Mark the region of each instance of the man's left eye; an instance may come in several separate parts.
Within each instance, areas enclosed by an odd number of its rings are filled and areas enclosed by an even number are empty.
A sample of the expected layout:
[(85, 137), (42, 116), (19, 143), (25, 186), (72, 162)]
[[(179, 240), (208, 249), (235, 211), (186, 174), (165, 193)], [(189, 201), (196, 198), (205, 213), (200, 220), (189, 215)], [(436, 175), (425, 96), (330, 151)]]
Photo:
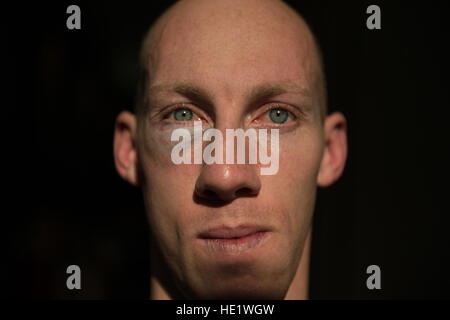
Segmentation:
[(275, 108), (271, 110), (270, 109), (269, 116), (270, 120), (274, 123), (278, 124), (282, 124), (286, 122), (288, 120), (289, 116), (289, 111), (285, 110), (281, 108)]

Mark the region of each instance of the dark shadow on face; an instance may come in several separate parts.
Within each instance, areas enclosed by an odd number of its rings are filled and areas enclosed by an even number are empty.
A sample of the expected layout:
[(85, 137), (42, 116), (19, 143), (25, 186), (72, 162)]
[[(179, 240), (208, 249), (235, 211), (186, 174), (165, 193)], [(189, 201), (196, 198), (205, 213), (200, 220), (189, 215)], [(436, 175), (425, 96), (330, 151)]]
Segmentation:
[(201, 197), (195, 190), (193, 193), (193, 199), (196, 204), (204, 205), (204, 206), (216, 208), (223, 207), (229, 204), (238, 198), (242, 197), (246, 197), (251, 198), (257, 197), (257, 194), (254, 194), (250, 188), (242, 188), (237, 190), (235, 194), (235, 198), (231, 200), (227, 201), (221, 199), (214, 191), (208, 190), (203, 191)]
[(182, 290), (180, 290), (180, 284), (175, 280), (174, 273), (172, 272), (170, 267), (163, 255), (159, 244), (153, 232), (152, 232), (150, 227), (150, 249), (151, 261), (158, 261), (158, 263), (150, 263), (151, 274), (157, 279), (167, 292), (167, 293), (173, 300), (187, 299), (187, 295), (183, 295)]

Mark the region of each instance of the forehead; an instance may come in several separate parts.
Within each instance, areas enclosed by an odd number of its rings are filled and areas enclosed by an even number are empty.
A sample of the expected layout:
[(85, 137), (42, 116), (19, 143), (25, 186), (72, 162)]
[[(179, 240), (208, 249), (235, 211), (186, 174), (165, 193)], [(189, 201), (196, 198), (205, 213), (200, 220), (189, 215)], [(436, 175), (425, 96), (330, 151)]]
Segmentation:
[(151, 79), (152, 85), (175, 82), (194, 83), (203, 87), (221, 88), (230, 92), (268, 82), (287, 82), (311, 89), (313, 64), (315, 59), (312, 47), (312, 37), (306, 25), (296, 14), (279, 1), (205, 1), (198, 1), (187, 1), (167, 14), (157, 28), (155, 39), (151, 69)]

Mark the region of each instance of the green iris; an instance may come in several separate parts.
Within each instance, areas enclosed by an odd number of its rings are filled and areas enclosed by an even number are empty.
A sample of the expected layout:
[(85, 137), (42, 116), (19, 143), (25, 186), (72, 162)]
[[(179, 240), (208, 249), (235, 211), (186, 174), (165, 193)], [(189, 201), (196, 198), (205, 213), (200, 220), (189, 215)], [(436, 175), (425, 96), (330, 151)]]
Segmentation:
[(174, 119), (178, 121), (190, 121), (193, 117), (193, 112), (188, 109), (182, 108), (178, 108), (180, 109), (176, 109), (173, 114)]
[(281, 124), (287, 121), (289, 115), (287, 110), (280, 109), (276, 108), (278, 109), (272, 109), (270, 112), (269, 116), (270, 118), (274, 123)]

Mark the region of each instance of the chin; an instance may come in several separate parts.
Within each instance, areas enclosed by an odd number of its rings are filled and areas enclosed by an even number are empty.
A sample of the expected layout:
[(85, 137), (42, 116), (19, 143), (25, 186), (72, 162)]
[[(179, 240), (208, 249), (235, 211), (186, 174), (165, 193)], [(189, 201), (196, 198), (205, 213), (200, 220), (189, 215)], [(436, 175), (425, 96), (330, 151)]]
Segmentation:
[(199, 299), (212, 300), (280, 300), (284, 299), (287, 290), (283, 290), (271, 288), (267, 288), (263, 289), (259, 288), (224, 288), (220, 290), (214, 290), (210, 292), (202, 292), (198, 297)]
[(260, 246), (259, 248), (255, 248), (234, 254), (226, 252), (210, 252), (207, 250), (199, 250), (195, 260), (195, 267), (185, 274), (186, 285), (190, 288), (190, 295), (197, 299), (226, 300), (280, 300), (284, 299), (295, 272), (295, 268), (289, 268), (289, 265), (280, 261), (290, 260), (273, 253), (276, 246), (271, 247)]
[(266, 277), (257, 278), (252, 275), (251, 279), (247, 279), (238, 277), (232, 278), (224, 277), (217, 281), (210, 281), (203, 283), (202, 287), (198, 287), (192, 291), (196, 293), (194, 298), (208, 300), (283, 300), (288, 290), (289, 281), (277, 280), (268, 281)]

